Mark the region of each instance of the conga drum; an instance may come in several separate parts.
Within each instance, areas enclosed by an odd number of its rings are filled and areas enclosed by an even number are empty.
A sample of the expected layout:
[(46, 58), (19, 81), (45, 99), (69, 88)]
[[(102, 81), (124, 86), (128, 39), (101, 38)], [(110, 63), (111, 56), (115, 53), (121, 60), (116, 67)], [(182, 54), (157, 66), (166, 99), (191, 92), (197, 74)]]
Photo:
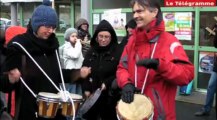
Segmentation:
[(58, 111), (59, 105), (60, 95), (52, 93), (44, 92), (39, 92), (38, 97), (37, 95), (38, 110), (38, 114), (40, 117), (49, 118), (54, 118), (56, 115), (57, 109)]
[(150, 99), (144, 95), (139, 94), (135, 94), (134, 97), (134, 101), (129, 104), (130, 103), (126, 103), (121, 100), (118, 103), (116, 108), (117, 114), (117, 118), (118, 116), (119, 120), (151, 120), (153, 119), (154, 111), (154, 107)]
[[(61, 104), (62, 112), (61, 112), (63, 116), (70, 117), (75, 116), (74, 113), (73, 106), (70, 99), (67, 101), (61, 101)], [(81, 102), (82, 102), (82, 96), (77, 94), (74, 94), (70, 93), (70, 96), (73, 101), (75, 109), (75, 113), (76, 113), (79, 107)]]

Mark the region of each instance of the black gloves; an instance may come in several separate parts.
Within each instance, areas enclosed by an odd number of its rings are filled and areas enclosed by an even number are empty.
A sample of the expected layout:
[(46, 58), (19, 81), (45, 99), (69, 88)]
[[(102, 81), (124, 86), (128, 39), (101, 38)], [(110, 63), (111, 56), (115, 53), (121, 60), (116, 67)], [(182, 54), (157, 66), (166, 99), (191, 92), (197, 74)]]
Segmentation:
[(139, 66), (143, 66), (147, 68), (155, 69), (156, 70), (158, 68), (159, 64), (159, 60), (157, 59), (145, 59), (143, 60), (139, 60), (136, 64)]
[(129, 103), (131, 103), (134, 99), (135, 86), (133, 84), (129, 83), (125, 85), (122, 90), (122, 94), (121, 98), (124, 102)]

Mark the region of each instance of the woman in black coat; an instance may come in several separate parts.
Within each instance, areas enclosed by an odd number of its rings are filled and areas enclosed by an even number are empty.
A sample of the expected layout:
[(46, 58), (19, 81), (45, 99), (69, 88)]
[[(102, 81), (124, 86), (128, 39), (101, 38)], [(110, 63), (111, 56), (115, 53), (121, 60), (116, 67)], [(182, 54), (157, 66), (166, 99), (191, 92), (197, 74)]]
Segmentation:
[[(7, 50), (7, 54), (4, 66), (4, 71), (8, 73), (8, 77), (6, 76), (1, 76), (1, 83), (5, 84), (1, 88), (5, 92), (9, 92), (13, 89), (15, 89), (16, 109), (15, 120), (34, 120), (38, 119), (35, 113), (37, 112), (38, 108), (36, 99), (25, 87), (21, 82), (20, 79), (14, 79), (13, 75), (19, 71), (26, 83), (37, 96), (41, 92), (57, 93), (58, 91), (51, 83), (48, 79), (42, 72), (26, 54), (21, 47), (12, 42), (16, 42), (22, 45), (31, 55), (34, 59), (44, 71), (51, 79), (57, 87), (58, 87), (61, 82), (60, 72), (61, 72), (59, 67), (57, 57), (58, 57), (57, 50), (59, 46), (58, 41), (53, 33), (46, 41), (36, 37), (33, 33), (32, 29), (28, 28), (27, 32), (23, 34), (17, 36), (12, 39), (8, 46)], [(77, 80), (81, 77), (80, 74), (80, 69), (66, 70), (62, 70), (65, 82), (73, 82)], [(51, 120), (66, 120), (62, 117), (60, 118), (58, 114), (55, 119)], [(44, 118), (40, 118), (40, 120), (47, 120)]]
[(102, 93), (100, 97), (94, 105), (83, 117), (88, 120), (97, 120), (97, 118), (101, 118), (101, 120), (116, 120), (116, 113), (115, 108), (116, 104), (119, 99), (119, 97), (110, 94), (111, 87), (112, 81), (116, 78), (116, 74), (117, 66), (119, 62), (119, 59), (121, 55), (121, 51), (119, 48), (116, 34), (113, 28), (108, 21), (104, 20), (102, 20), (97, 27), (94, 34), (92, 39), (91, 40), (91, 47), (89, 51), (88, 51), (83, 63), (83, 66), (91, 67), (91, 73), (88, 79), (90, 80), (85, 80), (83, 84), (83, 90), (88, 98), (90, 94), (91, 94), (98, 89), (102, 89)]
[[(7, 76), (1, 76), (1, 80), (4, 84), (4, 90), (8, 88), (15, 89), (16, 110), (15, 111), (15, 120), (48, 120), (45, 116), (38, 116), (38, 110), (37, 99), (22, 83), (20, 77), (22, 77), (25, 82), (35, 95), (37, 95), (41, 92), (57, 93), (60, 91), (60, 87), (58, 90), (59, 83), (61, 83), (61, 72), (60, 65), (58, 61), (58, 51), (59, 44), (57, 39), (54, 33), (57, 26), (57, 22), (58, 18), (56, 13), (54, 9), (49, 6), (50, 0), (44, 0), (42, 5), (38, 6), (34, 11), (26, 33), (19, 35), (15, 36), (8, 44), (7, 49), (7, 54), (4, 66), (3, 67), (3, 71), (9, 75)], [(81, 77), (86, 77), (89, 73), (89, 68), (82, 68), (75, 70), (62, 70), (63, 75), (65, 82), (73, 82), (77, 80)], [(58, 113), (55, 117), (49, 120), (63, 120), (67, 119)], [(32, 57), (41, 68), (41, 71), (31, 58)], [(23, 50), (21, 46), (25, 48), (31, 56), (31, 57)], [(50, 78), (53, 82), (57, 88), (54, 87), (48, 79)], [(47, 78), (44, 73), (48, 76)], [(42, 69), (44, 72), (43, 74)]]

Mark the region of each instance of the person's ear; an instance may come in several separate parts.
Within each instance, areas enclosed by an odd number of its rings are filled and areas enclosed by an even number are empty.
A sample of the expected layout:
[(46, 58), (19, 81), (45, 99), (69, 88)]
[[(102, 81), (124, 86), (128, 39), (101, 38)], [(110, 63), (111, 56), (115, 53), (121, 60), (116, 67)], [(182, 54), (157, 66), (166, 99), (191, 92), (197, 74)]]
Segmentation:
[(156, 18), (157, 15), (159, 10), (157, 8), (153, 8), (151, 11), (152, 15), (152, 17)]
[(95, 38), (97, 39), (95, 39), (98, 44), (98, 37)]

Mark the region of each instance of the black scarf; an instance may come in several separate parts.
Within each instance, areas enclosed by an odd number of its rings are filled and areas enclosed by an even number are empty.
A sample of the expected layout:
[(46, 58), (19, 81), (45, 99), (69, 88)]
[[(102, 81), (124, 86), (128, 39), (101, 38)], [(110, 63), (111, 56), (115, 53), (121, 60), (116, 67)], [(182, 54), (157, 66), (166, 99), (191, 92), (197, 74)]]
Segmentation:
[(59, 43), (55, 35), (56, 34), (52, 34), (47, 40), (41, 39), (36, 37), (33, 32), (32, 29), (28, 29), (26, 33), (21, 36), (25, 37), (28, 41), (29, 42), (31, 43), (29, 44), (34, 44), (30, 47), (32, 48), (28, 48), (31, 52), (36, 53), (44, 53), (48, 54), (54, 52), (57, 48), (58, 50), (59, 44)]

